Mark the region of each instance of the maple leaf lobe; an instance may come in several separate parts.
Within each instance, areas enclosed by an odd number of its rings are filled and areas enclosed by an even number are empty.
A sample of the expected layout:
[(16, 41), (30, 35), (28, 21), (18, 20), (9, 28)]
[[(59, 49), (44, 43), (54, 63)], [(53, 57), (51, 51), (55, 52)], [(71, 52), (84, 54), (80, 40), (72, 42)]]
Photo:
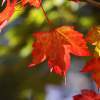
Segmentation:
[(40, 0), (22, 0), (22, 5), (24, 6), (28, 3), (32, 6), (36, 6), (34, 7), (39, 8), (41, 4), (42, 1)]
[(91, 90), (89, 90), (85, 89), (81, 91), (81, 94), (77, 95), (76, 95), (72, 98), (75, 100), (100, 100), (100, 94), (97, 94), (95, 91)]
[[(7, 23), (10, 17), (13, 15), (16, 2), (16, 0), (12, 0), (12, 2), (9, 0), (7, 0), (7, 4), (5, 8), (0, 14), (0, 27), (3, 28)], [(2, 3), (4, 3), (3, 1)], [(5, 24), (5, 22), (6, 22), (6, 23)]]
[(95, 50), (94, 54), (97, 54), (95, 55), (100, 56), (100, 25), (98, 26), (96, 26), (92, 28), (91, 29), (88, 33), (86, 37), (86, 40), (91, 43), (91, 44), (95, 46)]
[(92, 78), (96, 83), (99, 88), (100, 86), (100, 58), (94, 58), (90, 59), (84, 67), (81, 72), (86, 72), (84, 73), (89, 72), (92, 74)]

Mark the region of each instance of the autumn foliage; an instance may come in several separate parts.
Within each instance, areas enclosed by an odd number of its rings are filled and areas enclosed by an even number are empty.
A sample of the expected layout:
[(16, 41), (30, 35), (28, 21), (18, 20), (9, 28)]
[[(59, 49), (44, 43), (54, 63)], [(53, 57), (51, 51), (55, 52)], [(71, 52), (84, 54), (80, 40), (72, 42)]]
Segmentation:
[[(86, 73), (91, 73), (92, 80), (93, 79), (96, 83), (99, 88), (100, 86), (100, 26), (96, 26), (90, 29), (85, 38), (83, 35), (83, 33), (79, 32), (74, 29), (74, 26), (72, 26), (66, 25), (68, 26), (62, 25), (64, 26), (57, 27), (54, 29), (50, 30), (46, 32), (39, 32), (33, 33), (33, 37), (35, 40), (33, 43), (32, 48), (33, 46), (32, 55), (32, 62), (29, 66), (30, 68), (35, 66), (45, 61), (45, 59), (48, 63), (48, 66), (50, 70), (50, 71), (62, 76), (66, 76), (67, 73), (70, 68), (71, 59), (71, 55), (78, 56), (90, 56), (91, 59), (88, 61), (84, 67), (81, 72)], [(2, 4), (6, 3), (6, 7), (0, 13), (0, 27), (1, 25), (4, 29), (5, 26), (9, 21), (15, 10), (15, 8), (18, 2), (17, 0), (2, 0)], [(100, 95), (99, 95), (94, 92), (90, 90), (82, 90), (82, 94), (75, 96), (74, 95), (74, 100), (100, 100)], [(24, 8), (27, 6), (25, 5), (33, 6), (37, 8), (41, 7), (42, 5), (42, 0), (19, 0), (22, 7)], [(95, 47), (94, 52), (90, 52), (87, 45), (88, 42), (93, 46)], [(81, 0), (73, 0), (72, 1), (78, 2)], [(46, 13), (44, 13), (46, 17), (47, 17)], [(2, 8), (2, 5), (1, 6)], [(43, 10), (44, 12), (44, 9)]]
[(2, 5), (2, 7), (5, 2), (7, 3), (5, 8), (0, 14), (0, 25), (1, 29), (0, 30), (4, 27), (5, 27), (9, 20), (12, 15), (13, 15), (16, 3), (16, 0), (12, 0), (12, 3), (10, 0), (4, 1), (6, 0), (3, 0)]
[(90, 72), (92, 76), (92, 78), (96, 83), (99, 88), (100, 86), (100, 28), (98, 25), (97, 27), (93, 27), (88, 33), (86, 38), (87, 42), (91, 43), (91, 46), (92, 44), (95, 48), (93, 54), (92, 52), (93, 58), (89, 60), (82, 70), (82, 72)]

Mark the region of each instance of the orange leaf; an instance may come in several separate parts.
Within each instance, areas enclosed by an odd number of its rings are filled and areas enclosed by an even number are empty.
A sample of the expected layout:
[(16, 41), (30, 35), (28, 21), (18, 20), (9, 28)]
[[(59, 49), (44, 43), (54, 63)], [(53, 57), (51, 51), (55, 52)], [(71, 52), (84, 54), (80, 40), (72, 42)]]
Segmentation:
[(91, 61), (90, 59), (88, 63), (87, 61), (87, 63), (83, 69), (82, 72), (91, 72), (92, 73), (92, 77), (94, 81), (95, 80), (98, 87), (100, 87), (100, 58), (92, 58)]
[(89, 90), (85, 89), (80, 92), (83, 94), (75, 95), (73, 98), (73, 100), (100, 100), (100, 94), (95, 94), (97, 93), (92, 90)]
[(52, 30), (48, 32), (40, 32), (33, 34), (33, 35), (36, 40), (33, 44), (33, 52), (32, 50), (33, 59), (32, 63), (29, 67), (35, 66), (36, 65), (42, 62), (47, 59), (48, 60), (48, 64), (50, 68), (50, 70), (60, 75), (65, 75), (69, 68), (70, 64), (70, 53), (78, 56), (89, 56), (89, 52), (82, 34), (74, 30), (74, 28), (70, 26), (63, 26), (61, 27), (60, 27), (56, 29)]
[(100, 26), (96, 26), (92, 28), (91, 29), (88, 33), (86, 37), (86, 40), (92, 44), (93, 45), (95, 45), (95, 50), (94, 54), (96, 54), (96, 56), (100, 56)]
[(16, 0), (12, 0), (12, 4), (10, 1), (11, 0), (7, 0), (7, 4), (5, 9), (0, 13), (0, 26), (2, 26), (6, 21), (7, 23), (9, 19), (12, 15), (14, 11), (15, 3), (16, 5)]
[(23, 6), (27, 4), (28, 3), (32, 6), (36, 6), (34, 7), (39, 8), (41, 4), (41, 0), (22, 0), (22, 4)]
[(86, 40), (92, 44), (94, 45), (96, 42), (100, 41), (100, 26), (96, 26), (92, 28), (91, 29), (88, 33), (86, 37)]

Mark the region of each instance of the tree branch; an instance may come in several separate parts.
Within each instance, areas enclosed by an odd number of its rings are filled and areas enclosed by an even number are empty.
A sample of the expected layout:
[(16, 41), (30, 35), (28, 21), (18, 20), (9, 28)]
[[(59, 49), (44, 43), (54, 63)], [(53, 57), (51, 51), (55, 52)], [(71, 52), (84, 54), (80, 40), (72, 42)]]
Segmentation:
[(100, 2), (99, 1), (91, 0), (86, 0), (88, 3), (96, 7), (100, 8)]

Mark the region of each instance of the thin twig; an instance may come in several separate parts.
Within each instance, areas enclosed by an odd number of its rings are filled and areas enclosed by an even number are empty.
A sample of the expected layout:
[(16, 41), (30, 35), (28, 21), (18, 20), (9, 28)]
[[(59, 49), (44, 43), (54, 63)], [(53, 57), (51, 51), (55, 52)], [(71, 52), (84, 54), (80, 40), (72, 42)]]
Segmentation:
[(42, 5), (41, 4), (41, 8), (47, 21), (50, 26), (51, 22), (47, 16), (47, 15)]

